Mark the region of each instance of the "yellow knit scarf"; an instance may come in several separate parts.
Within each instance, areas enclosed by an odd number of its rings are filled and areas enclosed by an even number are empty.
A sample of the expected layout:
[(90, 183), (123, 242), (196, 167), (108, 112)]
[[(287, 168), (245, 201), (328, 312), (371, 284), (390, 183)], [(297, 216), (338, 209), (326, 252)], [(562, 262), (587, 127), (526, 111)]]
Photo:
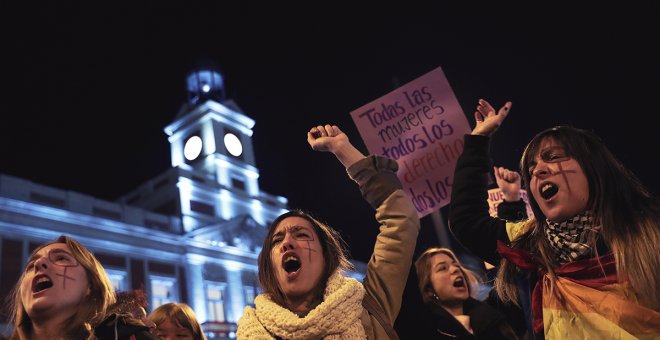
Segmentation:
[(366, 335), (359, 317), (363, 311), (362, 302), (365, 292), (364, 288), (361, 283), (354, 279), (345, 277), (336, 272), (329, 279), (324, 294), (324, 301), (308, 313), (305, 317), (301, 317), (271, 301), (268, 295), (262, 294), (255, 299), (256, 310), (248, 306), (238, 323), (237, 339), (272, 339), (276, 336), (286, 339), (325, 339), (329, 340), (342, 339), (365, 339)]

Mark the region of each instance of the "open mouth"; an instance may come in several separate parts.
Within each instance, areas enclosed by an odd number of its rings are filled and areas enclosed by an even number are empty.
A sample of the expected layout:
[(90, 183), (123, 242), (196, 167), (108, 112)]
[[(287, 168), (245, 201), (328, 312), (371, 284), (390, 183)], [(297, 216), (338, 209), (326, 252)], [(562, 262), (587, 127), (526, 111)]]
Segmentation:
[(465, 288), (465, 281), (463, 277), (458, 277), (454, 280), (453, 285), (454, 287), (459, 288)]
[(52, 287), (53, 283), (50, 278), (46, 275), (39, 275), (33, 279), (32, 289), (33, 293), (36, 293)]
[(284, 270), (288, 273), (293, 273), (298, 271), (301, 267), (301, 263), (299, 259), (294, 255), (289, 255), (284, 258), (283, 266)]
[(540, 194), (542, 198), (547, 200), (551, 198), (558, 193), (559, 188), (556, 184), (548, 182), (548, 183), (543, 184), (540, 189)]

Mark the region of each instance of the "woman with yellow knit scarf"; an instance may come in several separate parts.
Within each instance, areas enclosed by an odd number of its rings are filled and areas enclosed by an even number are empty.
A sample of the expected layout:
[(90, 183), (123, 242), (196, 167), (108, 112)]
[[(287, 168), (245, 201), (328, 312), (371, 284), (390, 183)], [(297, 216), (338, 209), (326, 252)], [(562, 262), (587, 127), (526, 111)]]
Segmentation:
[(346, 135), (336, 126), (320, 125), (308, 131), (308, 142), (313, 150), (331, 152), (345, 166), (349, 176), (358, 184), (365, 200), (376, 209), (376, 219), (381, 227), (363, 283), (341, 274), (351, 267), (339, 234), (304, 211), (293, 210), (278, 217), (271, 224), (258, 260), (260, 284), (264, 292), (255, 299), (255, 308), (247, 307), (238, 324), (237, 338), (245, 339), (387, 339), (389, 334), (395, 337), (391, 327), (400, 309), (402, 297), (410, 267), (420, 225), (416, 210), (408, 196), (403, 192), (396, 174), (398, 167), (394, 160), (376, 156), (366, 157), (351, 144)]

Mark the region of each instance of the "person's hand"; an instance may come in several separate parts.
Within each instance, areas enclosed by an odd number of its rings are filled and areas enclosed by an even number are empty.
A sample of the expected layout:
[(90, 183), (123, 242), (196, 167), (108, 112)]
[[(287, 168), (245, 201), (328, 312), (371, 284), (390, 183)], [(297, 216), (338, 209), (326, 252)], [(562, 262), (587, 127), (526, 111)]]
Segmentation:
[(516, 202), (520, 200), (521, 178), (520, 174), (518, 172), (509, 170), (503, 167), (494, 167), (494, 172), (497, 184), (504, 196), (504, 200), (508, 202)]
[(350, 143), (347, 135), (336, 126), (327, 124), (317, 126), (310, 129), (307, 134), (307, 140), (312, 149), (316, 151), (327, 151), (333, 153), (342, 164), (347, 168), (354, 163), (365, 157), (365, 156)]
[(512, 104), (510, 101), (506, 102), (496, 113), (495, 110), (486, 100), (480, 99), (477, 106), (477, 110), (474, 114), (476, 123), (474, 128), (471, 134), (476, 135), (491, 136), (496, 131), (508, 114)]
[(347, 135), (340, 130), (336, 125), (332, 125), (326, 124), (325, 126), (321, 125), (311, 128), (307, 135), (307, 140), (313, 150), (318, 151), (328, 151), (333, 153), (343, 145), (350, 144)]

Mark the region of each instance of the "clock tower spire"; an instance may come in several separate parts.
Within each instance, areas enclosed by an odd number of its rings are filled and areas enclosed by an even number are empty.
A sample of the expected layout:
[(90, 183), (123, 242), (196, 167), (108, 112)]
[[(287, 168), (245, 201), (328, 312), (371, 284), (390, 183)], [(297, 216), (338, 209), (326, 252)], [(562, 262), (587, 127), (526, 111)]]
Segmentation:
[[(225, 98), (224, 81), (222, 75), (218, 71), (211, 69), (196, 69), (188, 73), (186, 79), (188, 102), (182, 106), (174, 122), (166, 127), (165, 132), (170, 137), (172, 166), (204, 172), (208, 175), (215, 176), (222, 185), (229, 185), (232, 178), (245, 182), (246, 188), (252, 193), (258, 192), (258, 185), (255, 180), (253, 184), (244, 176), (249, 176), (256, 179), (258, 175), (251, 139), (255, 122), (252, 118), (246, 116), (233, 100)], [(223, 168), (233, 168), (234, 173), (223, 173)]]
[(182, 232), (186, 234), (206, 226), (222, 225), (231, 220), (248, 217), (263, 227), (286, 210), (287, 198), (268, 194), (261, 191), (258, 183), (259, 173), (256, 163), (252, 141), (255, 120), (246, 115), (234, 101), (227, 98), (222, 74), (214, 67), (196, 67), (185, 76), (187, 99), (172, 122), (164, 128), (170, 144), (171, 164), (172, 168), (144, 185), (134, 192), (122, 198), (126, 203), (181, 218)]

